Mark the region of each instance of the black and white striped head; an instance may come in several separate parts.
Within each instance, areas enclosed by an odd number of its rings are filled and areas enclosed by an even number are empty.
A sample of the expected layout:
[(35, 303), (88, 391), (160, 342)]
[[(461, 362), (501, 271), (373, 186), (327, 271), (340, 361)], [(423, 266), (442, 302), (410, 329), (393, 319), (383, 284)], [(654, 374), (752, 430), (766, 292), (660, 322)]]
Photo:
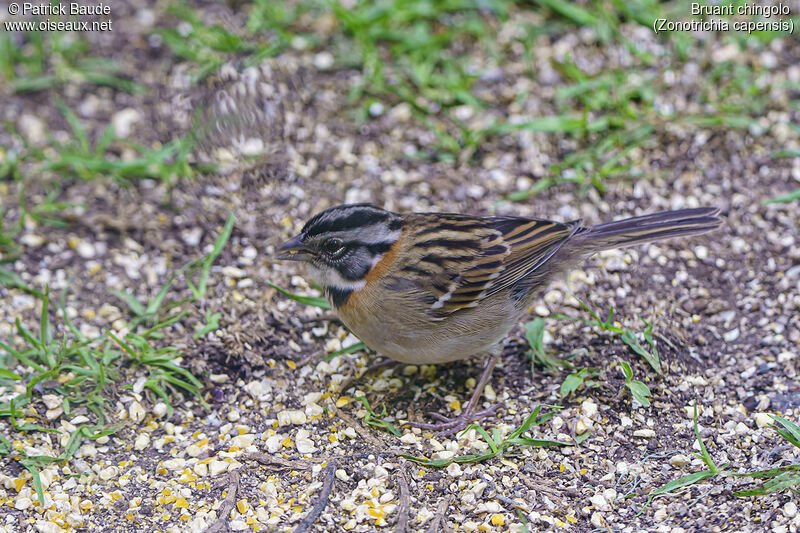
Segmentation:
[(278, 248), (278, 259), (306, 261), (311, 278), (328, 291), (350, 292), (362, 289), (366, 283), (366, 276), (398, 239), (402, 231), (403, 221), (397, 214), (366, 204), (346, 204), (330, 208), (316, 215), (307, 222), (299, 235), (291, 239)]

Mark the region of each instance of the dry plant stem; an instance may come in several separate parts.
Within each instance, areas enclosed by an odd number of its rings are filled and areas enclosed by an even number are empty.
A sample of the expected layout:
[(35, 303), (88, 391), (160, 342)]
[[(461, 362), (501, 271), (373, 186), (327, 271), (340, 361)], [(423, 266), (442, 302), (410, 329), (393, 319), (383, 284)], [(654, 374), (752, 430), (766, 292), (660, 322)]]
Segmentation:
[(510, 509), (519, 509), (523, 511), (528, 512), (529, 510), (526, 504), (518, 502), (503, 495), (498, 491), (496, 486), (494, 482), (488, 477), (479, 474), (480, 478), (487, 483), (487, 487), (493, 492), (492, 498), (495, 498), (508, 505)]
[(225, 530), (230, 530), (227, 524), (229, 516), (235, 505), (236, 497), (240, 487), (240, 477), (238, 472), (234, 471), (228, 474), (228, 479), (227, 483), (228, 487), (227, 493), (225, 499), (219, 508), (218, 515), (218, 519), (209, 526), (204, 533), (216, 533)]
[(398, 512), (398, 520), (395, 529), (395, 533), (404, 533), (408, 530), (409, 512), (410, 508), (409, 497), (409, 489), (405, 474), (406, 470), (404, 463), (396, 474), (397, 483), (400, 489), (400, 496)]
[(431, 417), (440, 421), (438, 424), (433, 424), (410, 422), (412, 426), (417, 428), (435, 431), (439, 432), (439, 436), (446, 436), (454, 434), (463, 429), (474, 421), (491, 415), (501, 404), (496, 404), (487, 409), (480, 411), (475, 410), (485, 387), (489, 380), (493, 370), (497, 362), (497, 357), (493, 356), (488, 360), (478, 383), (465, 409), (461, 415), (455, 418), (449, 418), (437, 413), (428, 413)]
[(306, 516), (293, 531), (293, 533), (303, 533), (309, 530), (316, 520), (326, 507), (329, 500), (335, 478), (336, 462), (331, 462), (325, 469), (325, 479), (320, 497)]
[(380, 450), (385, 450), (385, 445), (370, 432), (349, 415), (338, 408), (335, 413), (341, 419), (348, 425), (354, 429), (365, 441), (371, 444)]
[(426, 533), (437, 533), (441, 530), (447, 531), (447, 527), (444, 519), (453, 497), (452, 495), (448, 495), (440, 501), (435, 515)]
[(278, 468), (301, 470), (307, 470), (311, 468), (313, 462), (319, 462), (323, 459), (314, 458), (308, 459), (304, 459), (301, 461), (292, 461), (278, 456), (265, 454), (260, 452), (255, 452), (244, 455), (244, 459), (247, 459), (255, 461), (263, 465)]

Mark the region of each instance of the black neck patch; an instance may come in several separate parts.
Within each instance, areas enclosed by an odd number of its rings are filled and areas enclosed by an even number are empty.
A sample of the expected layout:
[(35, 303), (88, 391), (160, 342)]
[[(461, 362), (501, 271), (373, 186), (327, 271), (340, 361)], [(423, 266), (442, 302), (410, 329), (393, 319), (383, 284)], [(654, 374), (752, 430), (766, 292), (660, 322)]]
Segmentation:
[(335, 287), (327, 287), (325, 290), (331, 302), (334, 307), (338, 308), (345, 304), (349, 298), (353, 291), (352, 289), (343, 289)]

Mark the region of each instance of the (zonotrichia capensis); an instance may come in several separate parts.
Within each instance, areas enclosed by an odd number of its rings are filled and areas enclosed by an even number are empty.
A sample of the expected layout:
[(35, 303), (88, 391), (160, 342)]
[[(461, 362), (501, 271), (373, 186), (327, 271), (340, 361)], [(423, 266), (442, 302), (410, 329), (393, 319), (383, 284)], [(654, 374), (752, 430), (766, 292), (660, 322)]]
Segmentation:
[(578, 220), (566, 223), (507, 216), (483, 217), (444, 213), (398, 214), (366, 204), (334, 206), (309, 219), (299, 235), (280, 246), (278, 258), (305, 262), (311, 278), (320, 285), (337, 316), (358, 337), (371, 348), (392, 359), (411, 364), (440, 364), (480, 354), (492, 355), (462, 416), (451, 420), (435, 414), (440, 424), (414, 424), (420, 428), (452, 433), (492, 411), (476, 412), (476, 405), (491, 374), (503, 339), (525, 313), (537, 293), (553, 276), (568, 269), (597, 251), (676, 237), (701, 234), (717, 228), (721, 223), (717, 208), (680, 209), (586, 227)]

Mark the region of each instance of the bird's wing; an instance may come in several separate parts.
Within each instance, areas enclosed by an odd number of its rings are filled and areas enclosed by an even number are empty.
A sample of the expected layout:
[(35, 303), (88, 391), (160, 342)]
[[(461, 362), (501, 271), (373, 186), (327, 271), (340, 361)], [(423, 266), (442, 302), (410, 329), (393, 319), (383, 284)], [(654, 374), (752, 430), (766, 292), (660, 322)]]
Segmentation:
[(567, 223), (512, 217), (499, 217), (481, 218), (456, 215), (441, 215), (436, 224), (416, 228), (408, 256), (412, 259), (402, 268), (407, 274), (430, 280), (425, 284), (432, 318), (441, 319), (459, 310), (477, 306), (484, 298), (510, 287), (530, 274), (546, 262), (580, 227), (579, 221)]

